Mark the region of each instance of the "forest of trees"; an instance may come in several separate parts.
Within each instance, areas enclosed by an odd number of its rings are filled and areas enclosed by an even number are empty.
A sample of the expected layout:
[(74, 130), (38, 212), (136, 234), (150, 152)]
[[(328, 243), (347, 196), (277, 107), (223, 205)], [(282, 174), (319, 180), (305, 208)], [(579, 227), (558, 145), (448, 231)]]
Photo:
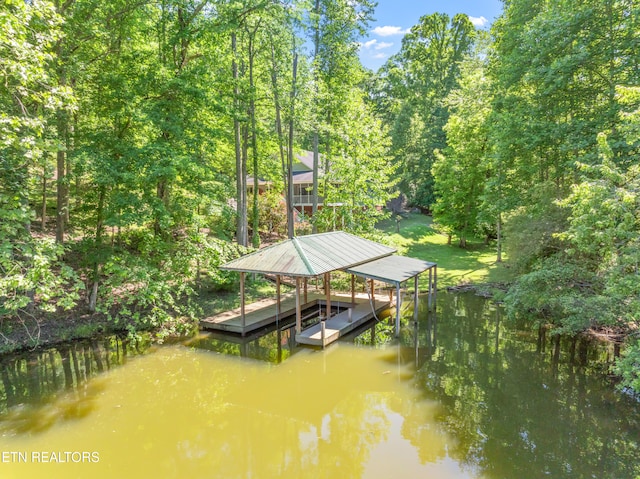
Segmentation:
[[(640, 232), (640, 48), (639, 5), (632, 0), (533, 1), (505, 0), (503, 13), (488, 31), (476, 29), (466, 15), (425, 14), (404, 38), (401, 49), (376, 73), (363, 68), (358, 59), (359, 44), (376, 12), (374, 0), (30, 0), (4, 0), (0, 16), (0, 318), (26, 322), (46, 312), (79, 307), (155, 326), (171, 315), (194, 315), (191, 299), (202, 276), (220, 288), (233, 281), (216, 266), (261, 241), (261, 235), (281, 223), (280, 236), (295, 234), (292, 209), (267, 195), (247, 195), (246, 176), (268, 179), (286, 198), (292, 195), (290, 170), (296, 150), (314, 151), (314, 212), (309, 225), (313, 232), (329, 228), (336, 213), (346, 229), (362, 234), (370, 233), (381, 214), (376, 207), (402, 192), (412, 205), (433, 213), (436, 226), (465, 248), (469, 238), (483, 237), (496, 243), (499, 262), (504, 248), (518, 277), (504, 299), (510, 314), (573, 336), (592, 329), (626, 337), (629, 344), (618, 368), (626, 383), (640, 391), (640, 344), (638, 340)], [(340, 205), (337, 212), (317, 208), (317, 198)], [(271, 219), (275, 204), (282, 222)]]

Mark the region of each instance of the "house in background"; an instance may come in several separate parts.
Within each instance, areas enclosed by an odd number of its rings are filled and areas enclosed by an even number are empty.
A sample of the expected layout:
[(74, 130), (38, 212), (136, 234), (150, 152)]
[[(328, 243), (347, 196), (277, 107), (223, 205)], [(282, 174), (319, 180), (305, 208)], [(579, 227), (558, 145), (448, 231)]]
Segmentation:
[[(304, 150), (294, 156), (292, 176), (293, 176), (293, 206), (298, 212), (307, 215), (312, 215), (313, 195), (312, 196), (313, 187), (313, 152)], [(261, 193), (270, 188), (271, 182), (266, 180), (258, 179), (258, 188)], [(253, 192), (255, 184), (254, 178), (249, 176), (247, 179), (247, 194), (250, 196)], [(318, 196), (318, 207), (321, 208), (323, 204), (323, 197)], [(319, 167), (319, 179), (322, 178), (323, 168)], [(319, 161), (322, 166), (322, 154)]]

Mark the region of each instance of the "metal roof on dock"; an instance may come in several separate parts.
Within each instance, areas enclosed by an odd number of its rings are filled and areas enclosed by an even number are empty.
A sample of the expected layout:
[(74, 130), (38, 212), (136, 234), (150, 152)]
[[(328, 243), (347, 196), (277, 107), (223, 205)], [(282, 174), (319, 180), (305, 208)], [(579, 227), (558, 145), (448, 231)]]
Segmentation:
[(340, 231), (297, 237), (275, 244), (239, 258), (220, 267), (226, 270), (253, 273), (282, 275), (286, 276), (311, 277), (337, 270), (342, 270), (392, 255), (397, 249)]
[(428, 270), (437, 265), (435, 263), (409, 257), (395, 255), (391, 255), (379, 259), (352, 267), (345, 270), (346, 272), (384, 282), (398, 285)]

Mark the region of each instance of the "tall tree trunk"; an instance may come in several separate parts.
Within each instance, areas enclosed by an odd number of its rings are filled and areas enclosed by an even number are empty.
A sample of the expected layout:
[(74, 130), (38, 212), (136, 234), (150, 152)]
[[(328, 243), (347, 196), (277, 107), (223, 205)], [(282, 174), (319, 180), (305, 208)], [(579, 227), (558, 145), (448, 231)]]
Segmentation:
[(259, 25), (258, 23), (255, 30), (249, 33), (249, 83), (251, 95), (249, 109), (252, 133), (251, 138), (252, 156), (254, 184), (252, 202), (252, 213), (253, 217), (252, 226), (252, 246), (257, 249), (260, 245), (259, 226), (259, 211), (258, 207), (259, 181), (258, 150), (256, 115), (255, 108), (254, 68), (254, 36)]
[(241, 150), (241, 140), (240, 123), (238, 118), (239, 108), (239, 88), (238, 81), (239, 77), (237, 59), (237, 45), (236, 32), (231, 33), (232, 61), (232, 72), (234, 84), (234, 132), (236, 167), (236, 182), (237, 204), (237, 219), (236, 240), (239, 245), (246, 246), (248, 242), (247, 233), (246, 185), (246, 176), (244, 173), (246, 170)]
[(42, 190), (41, 215), (41, 229), (44, 233), (46, 227), (47, 209), (47, 202), (46, 204), (47, 196), (47, 172), (46, 159), (43, 167)]
[(276, 117), (275, 119), (276, 127), (283, 180), (285, 187), (286, 212), (287, 218), (287, 230), (288, 238), (293, 238), (294, 234), (293, 199), (293, 190), (289, 175), (291, 171), (288, 167), (288, 162), (285, 152), (280, 99), (277, 74), (277, 62), (275, 54), (275, 45), (271, 37), (271, 56), (272, 62), (271, 77), (274, 99), (275, 113)]
[(242, 176), (245, 180), (244, 185), (244, 199), (243, 197), (244, 205), (245, 225), (246, 233), (245, 246), (249, 245), (248, 244), (248, 198), (246, 182), (247, 174), (248, 160), (249, 138), (249, 127), (248, 123), (243, 123), (241, 126), (241, 145), (242, 167)]
[(497, 227), (497, 257), (496, 262), (501, 264), (502, 260), (502, 230), (501, 232), (502, 226), (501, 213), (498, 214)]
[[(57, 192), (56, 215), (56, 243), (64, 243), (64, 237), (66, 226), (65, 221), (67, 217), (66, 210), (68, 198), (67, 181), (65, 172), (66, 160), (66, 149), (68, 137), (68, 117), (67, 112), (60, 108), (56, 111), (56, 128), (58, 147), (56, 159), (57, 182), (56, 183)], [(64, 64), (64, 52), (63, 41), (61, 38), (56, 45), (56, 55), (58, 63), (56, 70), (59, 87), (64, 88), (67, 86), (67, 77)], [(64, 15), (67, 5), (61, 5), (60, 2), (56, 2), (56, 10), (62, 15)], [(70, 6), (73, 2), (68, 3)]]
[[(156, 196), (164, 206), (165, 210), (168, 206), (169, 188), (168, 180), (165, 178), (160, 178), (156, 185)], [(160, 212), (156, 211), (155, 215), (156, 217), (154, 221), (154, 234), (157, 236), (161, 236), (163, 233), (163, 228), (161, 223)]]
[[(70, 224), (70, 205), (72, 168), (71, 167), (71, 153), (73, 150), (73, 138), (75, 125), (72, 120), (73, 117), (69, 114), (66, 115), (67, 124), (65, 132), (65, 193), (65, 204), (64, 206), (65, 222), (66, 227)], [(71, 78), (71, 88), (75, 88), (75, 79)]]
[(288, 195), (291, 199), (291, 238), (295, 234), (293, 226), (293, 162), (294, 152), (293, 148), (294, 140), (294, 129), (295, 107), (295, 101), (297, 86), (297, 71), (298, 55), (295, 51), (295, 39), (294, 41), (294, 50), (292, 76), (292, 84), (290, 98), (289, 138), (288, 145), (287, 173), (288, 177), (287, 183), (288, 189)]
[[(67, 196), (67, 179), (65, 173), (65, 168), (66, 164), (65, 159), (66, 153), (60, 145), (57, 152), (57, 160), (56, 164), (57, 170), (57, 202), (56, 225), (56, 242), (60, 243), (64, 243)], [(57, 132), (59, 142), (62, 142), (65, 136), (66, 128), (65, 112), (59, 111), (57, 122)]]
[[(318, 70), (318, 61), (320, 45), (320, 23), (319, 19), (320, 13), (320, 0), (315, 0), (314, 11), (317, 19), (315, 27), (314, 38), (314, 101), (316, 109), (314, 113), (313, 148), (313, 173), (312, 177), (313, 181), (312, 194), (312, 215), (314, 219), (318, 209), (318, 181), (319, 159), (319, 136), (318, 115), (319, 101), (318, 97), (319, 93), (318, 84), (319, 79)], [(312, 232), (317, 234), (317, 224), (313, 220), (312, 227)]]

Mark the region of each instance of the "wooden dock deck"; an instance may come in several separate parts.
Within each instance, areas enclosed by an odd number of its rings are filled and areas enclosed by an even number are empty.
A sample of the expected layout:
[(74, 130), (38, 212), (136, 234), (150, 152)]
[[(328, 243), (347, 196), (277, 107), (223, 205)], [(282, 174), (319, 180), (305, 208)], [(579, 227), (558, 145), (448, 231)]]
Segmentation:
[[(200, 321), (200, 327), (206, 330), (223, 331), (241, 334), (245, 334), (270, 325), (276, 322), (276, 319), (281, 320), (285, 320), (292, 316), (295, 316), (296, 311), (295, 307), (295, 296), (292, 292), (281, 297), (281, 312), (278, 318), (276, 318), (276, 300), (273, 298), (269, 298), (245, 305), (245, 325), (243, 330), (241, 318), (241, 308), (236, 308), (214, 316), (205, 318)], [(314, 292), (309, 292), (307, 298), (307, 303), (303, 304), (303, 308), (308, 307), (316, 303), (318, 299), (325, 296)]]
[[(350, 310), (346, 310), (324, 321), (311, 326), (295, 336), (296, 343), (314, 346), (318, 346), (323, 348), (336, 341), (370, 320), (375, 317), (370, 302), (367, 297), (366, 299), (358, 298), (356, 301), (355, 307)], [(378, 297), (375, 304), (376, 315), (389, 308), (391, 303), (387, 300), (382, 300)]]
[[(243, 329), (240, 307), (211, 317), (205, 318), (200, 321), (200, 327), (205, 330), (226, 332), (244, 335), (269, 326), (275, 324), (276, 320), (288, 323), (295, 317), (296, 311), (295, 296), (292, 292), (281, 297), (281, 310), (278, 318), (276, 318), (276, 300), (270, 298), (245, 305), (245, 323)], [(359, 293), (354, 296), (356, 305), (352, 309), (352, 322), (345, 325), (349, 329), (342, 332), (338, 337), (362, 324), (372, 317), (370, 302), (366, 294)], [(330, 321), (348, 314), (347, 309), (352, 306), (350, 294), (332, 294), (331, 305), (344, 310), (326, 321)], [(309, 292), (305, 301), (301, 306), (302, 311), (317, 305), (326, 306), (326, 296), (318, 292)], [(388, 297), (381, 295), (376, 295), (376, 309), (381, 310), (389, 307)], [(297, 341), (305, 344), (317, 344), (311, 335), (308, 341), (301, 336), (302, 341)], [(335, 329), (334, 323), (327, 323), (332, 325), (331, 330)], [(367, 310), (370, 314), (365, 320)], [(325, 345), (333, 342), (328, 340)]]

